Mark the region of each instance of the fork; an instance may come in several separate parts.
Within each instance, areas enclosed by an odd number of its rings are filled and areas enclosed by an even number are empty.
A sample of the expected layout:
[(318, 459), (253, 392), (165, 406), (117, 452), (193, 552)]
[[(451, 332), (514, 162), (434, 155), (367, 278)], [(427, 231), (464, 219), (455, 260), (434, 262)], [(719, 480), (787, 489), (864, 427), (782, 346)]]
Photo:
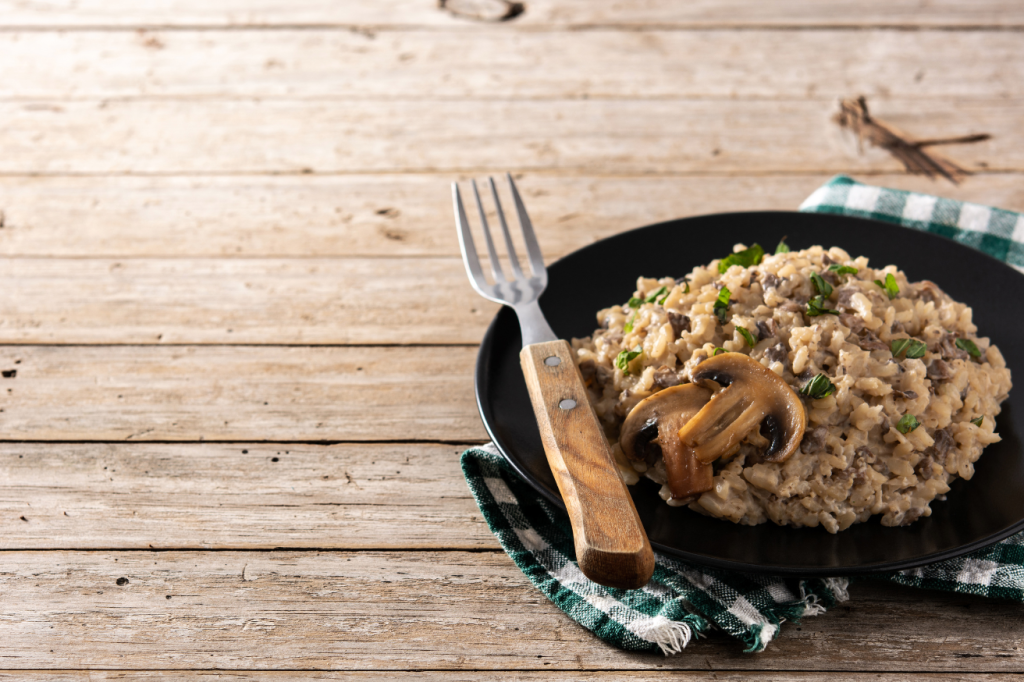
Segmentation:
[(458, 184), (452, 184), (455, 215), (463, 260), (473, 288), (485, 298), (512, 307), (520, 321), (523, 345), (520, 361), (548, 461), (569, 515), (579, 567), (588, 578), (605, 586), (629, 589), (645, 586), (654, 571), (654, 558), (651, 546), (596, 415), (587, 398), (587, 393), (570, 344), (554, 335), (537, 302), (547, 283), (547, 273), (531, 222), (511, 175), (506, 173), (531, 268), (529, 277), (521, 268), (493, 179), (488, 179), (511, 270), (511, 277), (506, 276), (497, 254), (475, 180), (471, 183), (482, 227), (494, 283), (488, 283), (478, 257)]

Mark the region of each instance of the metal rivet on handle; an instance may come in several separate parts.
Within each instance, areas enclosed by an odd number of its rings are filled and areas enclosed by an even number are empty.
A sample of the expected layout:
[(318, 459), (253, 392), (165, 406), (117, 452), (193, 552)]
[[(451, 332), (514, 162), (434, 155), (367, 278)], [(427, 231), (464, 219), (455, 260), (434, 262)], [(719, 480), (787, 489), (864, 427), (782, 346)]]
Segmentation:
[(561, 361), (557, 356), (549, 356), (544, 360), (544, 364), (550, 367), (554, 367), (560, 365)]
[(576, 401), (572, 399), (562, 399), (558, 404), (559, 408), (566, 410), (574, 409), (577, 405)]

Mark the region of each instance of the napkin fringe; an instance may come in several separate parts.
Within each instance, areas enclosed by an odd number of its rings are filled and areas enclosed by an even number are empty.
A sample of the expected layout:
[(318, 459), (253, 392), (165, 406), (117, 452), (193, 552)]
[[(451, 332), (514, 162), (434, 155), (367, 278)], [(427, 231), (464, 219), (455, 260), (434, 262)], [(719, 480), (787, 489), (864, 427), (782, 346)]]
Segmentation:
[(681, 621), (673, 621), (661, 615), (657, 615), (631, 624), (628, 628), (631, 632), (642, 639), (657, 645), (666, 656), (680, 653), (689, 643), (694, 633), (693, 629), (688, 623)]
[(828, 592), (823, 595), (814, 592), (805, 580), (799, 582), (800, 598), (794, 601), (777, 605), (770, 623), (757, 623), (749, 626), (748, 631), (739, 637), (747, 646), (745, 653), (759, 653), (763, 651), (779, 631), (782, 623), (788, 621), (798, 622), (804, 617), (818, 616), (826, 613), (828, 606), (849, 600), (847, 578), (827, 578), (820, 581)]
[(768, 644), (773, 640), (775, 635), (779, 631), (779, 626), (771, 623), (763, 623), (761, 624), (752, 625), (746, 634), (740, 636), (740, 638), (747, 646), (743, 653), (759, 653), (765, 650)]
[(849, 583), (849, 578), (837, 577), (835, 578), (825, 578), (824, 582), (826, 586), (831, 592), (834, 598), (837, 603), (848, 601), (850, 598), (848, 591)]

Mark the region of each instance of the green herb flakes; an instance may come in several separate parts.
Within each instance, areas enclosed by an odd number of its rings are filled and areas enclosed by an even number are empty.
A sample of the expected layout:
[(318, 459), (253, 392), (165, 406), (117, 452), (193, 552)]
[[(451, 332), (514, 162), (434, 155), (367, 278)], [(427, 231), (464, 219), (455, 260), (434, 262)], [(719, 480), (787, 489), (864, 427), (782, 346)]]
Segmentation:
[(712, 352), (712, 357), (716, 356), (719, 354), (723, 353), (727, 353), (730, 352), (725, 349), (726, 348), (719, 347), (715, 347), (713, 353)]
[(624, 333), (628, 333), (632, 332), (634, 325), (635, 319), (637, 314), (638, 313), (634, 312), (629, 319), (625, 324), (623, 329)]
[(813, 286), (816, 292), (825, 298), (829, 298), (834, 288), (817, 273), (811, 273), (810, 278)]
[(725, 324), (727, 311), (730, 304), (730, 299), (731, 293), (729, 289), (723, 286), (719, 293), (718, 297), (713, 306), (714, 313), (718, 318), (721, 324)]
[(625, 374), (629, 374), (628, 366), (630, 362), (640, 355), (642, 352), (642, 348), (638, 345), (634, 351), (625, 350), (621, 351), (616, 358), (615, 363), (616, 367), (622, 370)]
[(841, 275), (844, 274), (855, 274), (858, 272), (858, 268), (850, 266), (835, 264), (829, 265), (828, 271), (837, 273)]
[(752, 348), (756, 345), (756, 341), (753, 335), (746, 328), (740, 327), (735, 328), (745, 340), (748, 345)]
[(972, 424), (978, 427), (982, 427), (984, 419), (984, 415), (970, 421)]
[(981, 357), (981, 351), (974, 342), (968, 339), (958, 338), (955, 343), (956, 347), (969, 353), (972, 357), (979, 358)]
[(820, 373), (808, 382), (799, 392), (801, 395), (805, 395), (815, 400), (822, 399), (831, 395), (835, 390), (835, 386), (824, 373)]
[(718, 269), (720, 274), (724, 274), (732, 265), (740, 265), (744, 267), (750, 267), (760, 263), (764, 255), (764, 249), (756, 243), (744, 251), (731, 254), (719, 262)]
[(689, 281), (686, 281), (685, 286), (684, 292), (682, 293), (686, 294), (690, 293), (690, 285)]
[[(668, 292), (667, 287), (663, 286), (660, 288), (645, 299), (644, 298), (644, 302), (649, 303), (655, 303), (656, 301), (660, 304), (667, 298)], [(656, 300), (661, 297), (660, 301)]]
[(628, 307), (635, 309), (639, 308), (642, 303), (644, 302), (643, 299), (636, 297), (631, 297), (627, 303)]
[(896, 423), (895, 427), (901, 434), (906, 434), (920, 426), (920, 423), (914, 415), (906, 414)]
[(893, 357), (898, 357), (905, 349), (906, 353), (906, 358), (913, 359), (924, 357), (927, 348), (926, 344), (916, 339), (906, 338), (908, 339), (897, 339), (892, 341), (890, 346)]
[(888, 273), (885, 278), (884, 284), (881, 280), (874, 280), (874, 283), (885, 290), (887, 295), (890, 300), (895, 299), (899, 294), (899, 288), (894, 276), (890, 273)]
[(778, 244), (775, 250), (775, 254), (789, 253), (791, 250), (785, 241), (787, 237), (783, 237)]
[(809, 300), (807, 304), (806, 314), (810, 317), (814, 317), (826, 314), (839, 315), (838, 311), (831, 309), (824, 308), (825, 301), (825, 297), (821, 295), (818, 295)]

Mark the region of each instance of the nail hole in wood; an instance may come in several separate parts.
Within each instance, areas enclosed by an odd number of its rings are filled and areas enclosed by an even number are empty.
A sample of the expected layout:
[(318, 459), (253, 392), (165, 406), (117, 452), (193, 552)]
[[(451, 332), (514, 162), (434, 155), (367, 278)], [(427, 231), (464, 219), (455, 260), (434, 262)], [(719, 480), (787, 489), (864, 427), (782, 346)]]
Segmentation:
[(521, 15), (526, 11), (525, 3), (508, 0), (438, 0), (438, 7), (456, 16), (467, 19), (489, 22), (501, 22), (513, 20)]

